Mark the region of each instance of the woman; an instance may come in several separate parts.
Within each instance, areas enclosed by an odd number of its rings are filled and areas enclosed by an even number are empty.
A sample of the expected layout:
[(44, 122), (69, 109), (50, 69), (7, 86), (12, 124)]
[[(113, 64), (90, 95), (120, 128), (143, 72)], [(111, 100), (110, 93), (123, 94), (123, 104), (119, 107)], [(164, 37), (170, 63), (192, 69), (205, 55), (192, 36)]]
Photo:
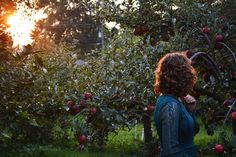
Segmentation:
[[(190, 60), (182, 53), (171, 53), (166, 55), (159, 61), (155, 74), (156, 78), (154, 87), (155, 89), (155, 94), (160, 95), (157, 99), (155, 111), (154, 115), (154, 119), (158, 134), (160, 139), (161, 145), (161, 157), (197, 157), (197, 151), (193, 141), (193, 139), (197, 129), (197, 124), (193, 115), (195, 107), (195, 99), (191, 96), (187, 94), (191, 92), (196, 81), (196, 73), (194, 69), (191, 65)], [(184, 101), (181, 100), (181, 98), (184, 98)]]

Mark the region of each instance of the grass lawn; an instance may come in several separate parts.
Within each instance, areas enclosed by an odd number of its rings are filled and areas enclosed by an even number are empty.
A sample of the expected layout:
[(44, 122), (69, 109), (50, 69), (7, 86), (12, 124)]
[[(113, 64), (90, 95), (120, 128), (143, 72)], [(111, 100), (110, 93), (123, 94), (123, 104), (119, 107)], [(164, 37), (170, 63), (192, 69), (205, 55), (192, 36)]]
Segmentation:
[[(34, 145), (24, 146), (22, 149), (18, 150), (18, 149), (11, 153), (9, 153), (5, 150), (6, 151), (0, 151), (0, 157), (134, 157), (143, 156), (141, 155), (136, 153), (140, 148), (141, 143), (142, 125), (138, 125), (135, 132), (135, 127), (131, 130), (125, 129), (119, 131), (118, 135), (114, 134), (110, 134), (109, 137), (109, 141), (107, 145), (106, 150), (103, 152), (88, 152), (86, 151), (82, 152), (74, 150), (71, 150), (67, 148), (61, 148), (54, 146), (44, 146)], [(195, 136), (195, 143), (201, 148), (205, 148), (207, 147), (207, 143), (215, 140), (217, 135), (217, 133), (213, 136), (208, 136), (205, 131), (203, 127), (200, 130), (199, 134)], [(212, 157), (205, 154), (202, 156), (207, 157)], [(156, 138), (156, 133), (154, 130), (154, 135)]]

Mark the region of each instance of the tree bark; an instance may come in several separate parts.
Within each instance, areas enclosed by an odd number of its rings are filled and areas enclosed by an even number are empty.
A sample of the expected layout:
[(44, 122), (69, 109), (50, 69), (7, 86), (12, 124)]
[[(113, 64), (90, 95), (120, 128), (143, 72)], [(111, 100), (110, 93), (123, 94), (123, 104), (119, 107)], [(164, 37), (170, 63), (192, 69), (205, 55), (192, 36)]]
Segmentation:
[(151, 119), (150, 114), (145, 114), (143, 115), (143, 119), (144, 133), (144, 139), (145, 143), (147, 143), (151, 142), (152, 138), (153, 138), (152, 135), (151, 123)]

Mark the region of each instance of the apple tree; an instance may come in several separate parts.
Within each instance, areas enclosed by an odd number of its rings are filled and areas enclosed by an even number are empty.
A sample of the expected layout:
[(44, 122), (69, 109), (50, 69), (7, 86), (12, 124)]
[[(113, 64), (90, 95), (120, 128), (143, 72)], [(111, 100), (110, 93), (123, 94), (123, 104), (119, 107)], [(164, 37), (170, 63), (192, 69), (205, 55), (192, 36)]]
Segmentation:
[[(122, 29), (122, 31), (111, 40), (104, 48), (101, 52), (94, 52), (86, 56), (83, 65), (80, 65), (76, 74), (78, 78), (78, 94), (69, 94), (66, 98), (67, 102), (65, 106), (69, 105), (68, 114), (72, 114), (73, 119), (82, 118), (87, 124), (88, 130), (84, 132), (91, 142), (98, 137), (103, 137), (101, 130), (104, 131), (104, 140), (106, 139), (109, 132), (116, 132), (125, 127), (132, 128), (136, 123), (136, 122), (144, 124), (144, 129), (149, 131), (145, 139), (146, 142), (152, 142), (151, 121), (151, 115), (154, 109), (155, 101), (155, 97), (153, 91), (153, 87), (154, 77), (153, 72), (156, 66), (156, 61), (162, 53), (161, 51), (162, 47), (158, 51), (151, 46), (147, 47), (143, 46), (143, 41), (139, 38), (132, 35), (132, 31)], [(92, 94), (92, 99), (86, 100), (86, 93), (83, 92), (88, 92)], [(92, 115), (90, 110), (96, 108), (96, 114)], [(78, 126), (76, 130), (81, 130), (80, 133), (83, 132), (81, 128), (86, 128), (83, 126)], [(101, 138), (101, 143), (104, 143)]]
[[(153, 46), (153, 48), (158, 49), (159, 45), (164, 42), (169, 45), (168, 52), (188, 50), (185, 53), (191, 60), (199, 75), (199, 80), (192, 94), (198, 99), (199, 103), (198, 115), (203, 118), (202, 119), (208, 134), (212, 135), (217, 127), (222, 124), (226, 125), (231, 124), (231, 120), (229, 120), (229, 116), (235, 109), (236, 86), (235, 75), (236, 68), (235, 43), (235, 15), (234, 13), (236, 4), (234, 0), (216, 1), (190, 1), (153, 1), (155, 0), (147, 1), (140, 0), (122, 1), (124, 2), (119, 4), (111, 0), (107, 0), (102, 11), (107, 21), (114, 21), (120, 24), (122, 28), (126, 28), (133, 29), (133, 35), (143, 39), (143, 47)], [(224, 141), (228, 141), (228, 145), (225, 145), (225, 152), (232, 152), (234, 146), (236, 145), (223, 137)]]
[(75, 87), (75, 77), (73, 77), (74, 64), (76, 60), (72, 55), (67, 55), (68, 53), (64, 47), (57, 47), (56, 49), (48, 51), (35, 51), (30, 45), (19, 55), (13, 55), (13, 53), (5, 48), (0, 49), (1, 53), (8, 54), (8, 58), (0, 61), (0, 92), (0, 114), (0, 121), (1, 119), (0, 128), (0, 136), (1, 146), (16, 143), (30, 143), (55, 142), (55, 137), (54, 128), (61, 124), (62, 119), (65, 112), (64, 107), (64, 94), (72, 91)]

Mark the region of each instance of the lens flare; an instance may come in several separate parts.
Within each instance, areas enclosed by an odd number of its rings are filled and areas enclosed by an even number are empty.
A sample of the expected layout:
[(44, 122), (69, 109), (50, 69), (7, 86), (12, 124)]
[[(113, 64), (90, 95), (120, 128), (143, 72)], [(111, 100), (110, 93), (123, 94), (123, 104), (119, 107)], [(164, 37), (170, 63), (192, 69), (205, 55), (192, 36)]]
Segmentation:
[(16, 6), (16, 10), (14, 14), (8, 17), (7, 23), (8, 25), (6, 29), (6, 32), (12, 37), (13, 43), (12, 47), (16, 49), (22, 50), (24, 45), (32, 44), (34, 40), (33, 40), (32, 36), (32, 32), (36, 30), (36, 26), (37, 22), (44, 19), (48, 17), (46, 13), (45, 12), (45, 8), (38, 10), (35, 9), (30, 7), (23, 2), (24, 3), (17, 3)]

